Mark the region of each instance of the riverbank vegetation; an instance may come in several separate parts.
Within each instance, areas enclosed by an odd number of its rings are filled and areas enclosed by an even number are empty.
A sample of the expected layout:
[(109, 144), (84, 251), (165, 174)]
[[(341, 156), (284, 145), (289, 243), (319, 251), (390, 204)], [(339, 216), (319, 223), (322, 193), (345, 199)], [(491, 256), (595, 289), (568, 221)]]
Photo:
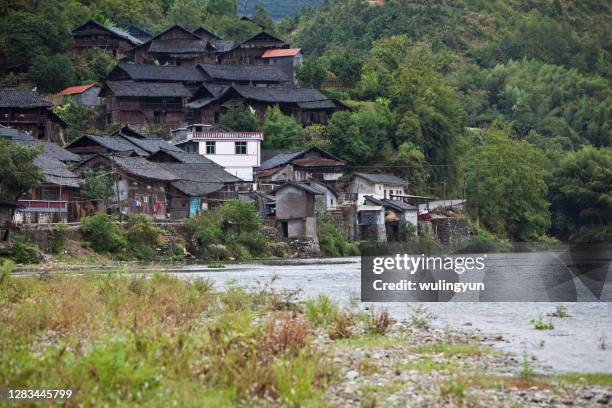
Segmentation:
[(70, 388), (75, 392), (70, 404), (89, 406), (107, 405), (138, 406), (330, 406), (363, 405), (390, 406), (420, 396), (424, 404), (468, 404), (485, 401), (513, 405), (538, 397), (550, 403), (590, 392), (590, 382), (605, 387), (612, 387), (609, 376), (575, 374), (557, 378), (532, 375), (527, 378), (520, 377), (520, 366), (508, 356), (484, 347), (476, 333), (461, 333), (394, 322), (384, 310), (365, 312), (343, 308), (325, 295), (303, 303), (297, 299), (298, 293), (277, 291), (266, 284), (250, 291), (231, 281), (225, 291), (218, 291), (210, 281), (200, 279), (184, 280), (161, 274), (142, 276), (121, 270), (103, 274), (11, 277), (11, 264), (4, 263), (0, 277), (0, 386), (16, 388)]

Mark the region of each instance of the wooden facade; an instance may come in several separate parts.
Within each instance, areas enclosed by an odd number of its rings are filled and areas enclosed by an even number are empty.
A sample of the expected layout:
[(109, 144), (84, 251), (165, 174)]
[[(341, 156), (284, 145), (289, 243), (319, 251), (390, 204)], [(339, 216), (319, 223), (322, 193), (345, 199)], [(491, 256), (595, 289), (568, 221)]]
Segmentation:
[(221, 64), (269, 64), (268, 60), (262, 57), (265, 51), (271, 49), (286, 48), (290, 47), (285, 42), (265, 32), (262, 32), (247, 40), (230, 50), (219, 55), (219, 60)]
[(73, 58), (83, 59), (88, 50), (95, 48), (102, 49), (109, 52), (118, 59), (120, 59), (127, 55), (129, 50), (141, 43), (141, 41), (125, 32), (114, 28), (109, 28), (95, 21), (91, 20), (72, 31), (73, 41), (73, 45), (71, 50)]
[(30, 133), (34, 138), (56, 142), (60, 141), (62, 132), (65, 125), (49, 108), (31, 108), (9, 107), (0, 107), (0, 124), (9, 127)]
[(157, 62), (162, 65), (166, 64), (175, 65), (191, 65), (199, 63), (216, 63), (215, 48), (206, 40), (201, 38), (197, 35), (179, 26), (173, 26), (142, 44), (134, 48), (131, 52), (131, 56), (137, 63), (150, 64)]
[(108, 124), (118, 123), (128, 125), (144, 125), (159, 124), (176, 126), (182, 124), (185, 119), (184, 109), (185, 99), (178, 97), (109, 97), (106, 104), (107, 120)]

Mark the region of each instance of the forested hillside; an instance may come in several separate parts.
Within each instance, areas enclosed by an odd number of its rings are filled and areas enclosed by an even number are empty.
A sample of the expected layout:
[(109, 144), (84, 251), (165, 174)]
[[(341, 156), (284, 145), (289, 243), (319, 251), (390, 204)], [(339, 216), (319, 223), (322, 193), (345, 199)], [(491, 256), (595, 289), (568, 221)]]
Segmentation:
[(564, 239), (611, 239), (612, 189), (612, 99), (611, 6), (609, 1), (541, 0), (440, 0), (387, 0), (384, 6), (371, 6), (363, 0), (324, 1), (320, 8), (306, 8), (296, 15), (274, 22), (268, 14), (278, 16), (299, 3), (263, 1), (249, 13), (257, 24), (239, 19), (239, 11), (255, 2), (228, 0), (92, 0), (85, 2), (73, 0), (22, 0), (0, 3), (0, 71), (3, 84), (10, 84), (21, 76), (31, 76), (39, 89), (51, 92), (76, 83), (102, 78), (114, 62), (96, 54), (86, 68), (72, 64), (67, 54), (71, 41), (70, 30), (90, 18), (122, 28), (133, 22), (154, 33), (175, 23), (191, 28), (203, 25), (223, 36), (238, 41), (260, 30), (258, 24), (303, 50), (306, 60), (297, 73), (303, 84), (319, 87), (351, 109), (334, 115), (330, 125), (302, 128), (278, 112), (262, 125), (270, 147), (287, 148), (317, 144), (346, 159), (353, 168), (397, 173), (409, 181), (413, 192), (439, 197), (443, 194), (469, 198), (476, 223), (499, 237), (522, 240), (539, 239), (548, 233)]
[(243, 0), (238, 0), (239, 13), (248, 15), (252, 14), (256, 4), (264, 6), (269, 12), (270, 17), (276, 20), (295, 15), (303, 8), (307, 6), (314, 7), (319, 7), (323, 2), (323, 0)]

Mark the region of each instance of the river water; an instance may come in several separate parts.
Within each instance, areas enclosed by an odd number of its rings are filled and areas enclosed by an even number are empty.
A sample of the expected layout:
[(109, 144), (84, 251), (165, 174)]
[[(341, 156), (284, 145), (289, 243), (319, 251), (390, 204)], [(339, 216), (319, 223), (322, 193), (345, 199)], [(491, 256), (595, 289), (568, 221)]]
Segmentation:
[[(209, 278), (214, 282), (216, 288), (223, 289), (231, 279), (242, 285), (255, 288), (266, 283), (277, 289), (301, 290), (301, 297), (306, 298), (324, 293), (344, 305), (357, 304), (359, 308), (386, 307), (395, 319), (409, 319), (420, 304), (436, 317), (433, 326), (458, 328), (464, 330), (477, 329), (489, 336), (502, 336), (503, 340), (490, 343), (493, 347), (515, 353), (520, 360), (524, 351), (537, 359), (538, 371), (545, 373), (574, 372), (612, 372), (612, 303), (600, 302), (561, 303), (557, 302), (489, 302), (413, 303), (360, 303), (360, 257), (351, 258), (317, 259), (247, 263), (228, 265), (223, 269), (209, 269), (204, 265), (187, 265), (172, 271), (184, 279)], [(555, 330), (535, 330), (529, 320), (553, 311), (560, 303), (565, 306), (571, 317), (553, 319)], [(525, 273), (534, 254), (496, 254), (494, 263), (498, 265), (514, 265), (520, 263), (527, 266), (517, 273)], [(590, 292), (577, 278), (576, 291), (588, 300)], [(603, 288), (602, 300), (611, 301), (612, 289), (609, 283)]]

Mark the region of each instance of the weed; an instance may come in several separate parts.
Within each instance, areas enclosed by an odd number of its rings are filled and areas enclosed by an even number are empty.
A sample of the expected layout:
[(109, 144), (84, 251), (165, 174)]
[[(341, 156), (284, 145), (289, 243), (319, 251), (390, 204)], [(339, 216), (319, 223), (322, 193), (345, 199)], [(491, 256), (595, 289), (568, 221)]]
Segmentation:
[(392, 323), (392, 321), (386, 308), (384, 308), (376, 312), (373, 310), (368, 314), (365, 323), (365, 328), (367, 333), (372, 334), (378, 335), (382, 335), (386, 334), (390, 327)]
[(447, 397), (451, 396), (459, 399), (465, 397), (465, 385), (463, 381), (459, 379), (451, 379), (444, 381), (440, 388), (440, 393), (442, 397)]
[(422, 329), (426, 330), (430, 328), (431, 322), (437, 318), (434, 314), (430, 313), (426, 308), (421, 305), (419, 305), (413, 312), (410, 317), (410, 322), (412, 326), (418, 329)]
[(523, 379), (527, 379), (532, 377), (535, 373), (533, 367), (533, 366), (526, 350), (524, 350), (522, 356), (522, 358), (519, 372), (519, 376)]
[(547, 322), (546, 323), (543, 319), (543, 315), (540, 314), (539, 318), (529, 320), (531, 324), (533, 324), (534, 329), (539, 330), (553, 330), (554, 326), (551, 319)]
[(557, 305), (555, 311), (552, 312), (547, 314), (547, 315), (551, 317), (564, 318), (572, 317), (572, 315), (568, 312), (566, 307), (563, 305)]
[(334, 340), (341, 339), (345, 339), (351, 337), (352, 333), (351, 328), (355, 322), (354, 316), (348, 312), (341, 312), (336, 315), (328, 332), (330, 339)]
[(207, 265), (207, 268), (212, 269), (221, 269), (225, 268), (225, 265), (223, 263), (219, 262), (215, 262)]
[(333, 301), (325, 294), (320, 294), (317, 298), (308, 300), (306, 302), (306, 307), (305, 311), (306, 317), (311, 324), (316, 327), (328, 326), (335, 319), (339, 312), (337, 303)]

